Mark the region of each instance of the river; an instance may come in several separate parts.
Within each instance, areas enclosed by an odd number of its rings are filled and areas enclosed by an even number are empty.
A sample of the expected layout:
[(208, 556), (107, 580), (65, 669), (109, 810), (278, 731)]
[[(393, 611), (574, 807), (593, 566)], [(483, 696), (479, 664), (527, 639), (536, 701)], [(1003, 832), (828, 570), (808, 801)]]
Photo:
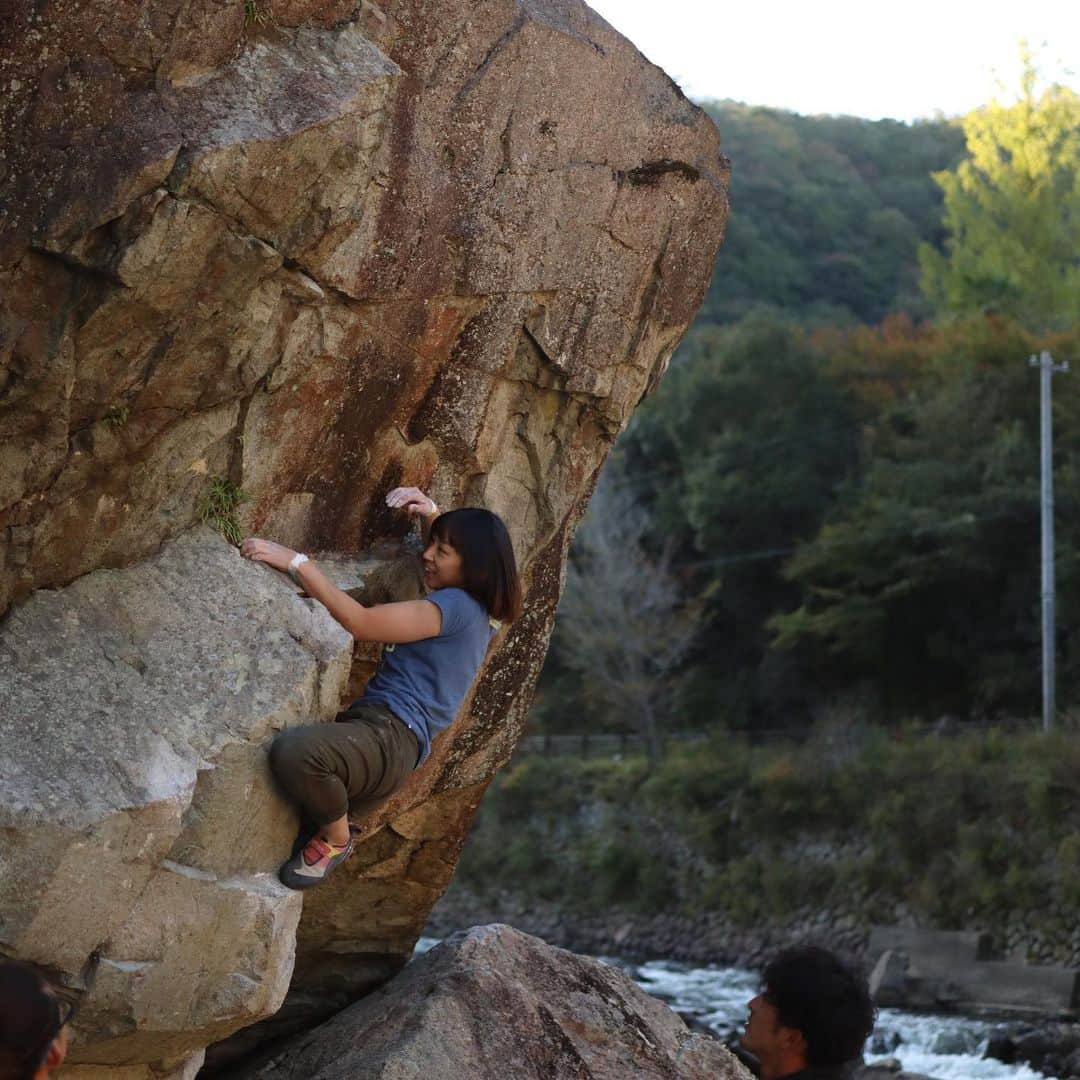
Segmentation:
[[(919, 1014), (893, 1009), (881, 1009), (865, 1056), (868, 1063), (887, 1056), (899, 1059), (905, 1071), (924, 1074), (937, 1080), (1046, 1080), (1042, 1074), (1025, 1065), (1008, 1065), (981, 1057), (995, 1022), (986, 1019), (950, 1014)], [(742, 969), (716, 966), (696, 967), (672, 962), (656, 961), (639, 964), (612, 957), (598, 958), (622, 969), (650, 994), (662, 1000), (686, 1017), (692, 1017), (724, 1038), (745, 1024), (748, 1000), (758, 991), (758, 975)], [(415, 949), (423, 953), (438, 943), (437, 939), (422, 938)], [(897, 1035), (901, 1041), (892, 1049), (873, 1052), (875, 1042), (891, 1047)]]

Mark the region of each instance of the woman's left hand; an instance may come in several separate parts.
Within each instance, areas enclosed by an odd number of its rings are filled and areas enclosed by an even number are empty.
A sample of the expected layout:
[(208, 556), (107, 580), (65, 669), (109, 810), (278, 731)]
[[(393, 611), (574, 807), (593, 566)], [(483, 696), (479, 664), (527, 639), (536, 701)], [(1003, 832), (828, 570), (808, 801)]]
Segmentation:
[(252, 537), (248, 537), (241, 543), (240, 552), (242, 556), (252, 561), (263, 562), (277, 570), (287, 573), (289, 564), (297, 552), (273, 541)]

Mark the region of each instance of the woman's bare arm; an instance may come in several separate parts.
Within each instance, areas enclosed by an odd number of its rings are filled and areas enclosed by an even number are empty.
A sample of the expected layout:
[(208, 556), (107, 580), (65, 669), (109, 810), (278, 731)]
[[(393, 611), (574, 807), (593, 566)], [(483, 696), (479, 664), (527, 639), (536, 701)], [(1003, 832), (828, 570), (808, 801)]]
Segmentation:
[[(415, 600), (365, 607), (331, 582), (316, 564), (309, 559), (299, 564), (292, 576), (308, 595), (324, 605), (332, 617), (357, 640), (390, 643), (406, 643), (437, 636), (441, 629), (441, 612), (437, 605), (427, 600)], [(297, 554), (294, 550), (268, 540), (250, 537), (241, 544), (241, 555), (253, 561), (262, 562), (282, 572), (288, 572), (290, 563)]]

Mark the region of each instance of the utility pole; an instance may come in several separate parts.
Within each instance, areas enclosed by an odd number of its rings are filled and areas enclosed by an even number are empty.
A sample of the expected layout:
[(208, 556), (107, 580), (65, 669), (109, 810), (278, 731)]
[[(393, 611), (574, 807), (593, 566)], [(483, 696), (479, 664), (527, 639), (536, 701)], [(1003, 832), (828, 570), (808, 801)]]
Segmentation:
[(1054, 372), (1063, 373), (1069, 370), (1068, 363), (1055, 364), (1050, 353), (1044, 350), (1038, 357), (1032, 355), (1029, 359), (1030, 366), (1039, 368), (1041, 380), (1041, 446), (1042, 634), (1043, 730), (1049, 732), (1054, 726), (1056, 709), (1055, 644), (1055, 602), (1052, 439), (1051, 379)]

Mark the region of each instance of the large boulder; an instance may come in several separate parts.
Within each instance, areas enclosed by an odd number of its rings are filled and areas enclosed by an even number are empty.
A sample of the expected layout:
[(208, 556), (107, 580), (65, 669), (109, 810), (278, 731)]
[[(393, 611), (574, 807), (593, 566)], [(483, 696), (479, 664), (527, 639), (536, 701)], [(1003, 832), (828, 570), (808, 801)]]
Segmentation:
[(402, 1080), (413, 1077), (467, 1077), (471, 1080), (529, 1080), (538, 1077), (608, 1080), (750, 1080), (751, 1075), (715, 1037), (691, 1031), (673, 1010), (645, 993), (617, 968), (552, 947), (511, 927), (496, 924), (460, 932), (414, 962), (391, 983), (310, 1032), (278, 1048), (268, 1060), (232, 1073), (239, 1080), (308, 1080), (347, 1076), (355, 1080)]
[(212, 4), (149, 0), (127, 5), (72, 0), (51, 6), (17, 5), (3, 37), (2, 166), (11, 192), (0, 217), (0, 503), (4, 548), (0, 569), (0, 610), (37, 587), (60, 585), (91, 569), (143, 558), (194, 520), (209, 477), (225, 473), (248, 492), (247, 523), (322, 549), (356, 549), (393, 528), (380, 496), (397, 479), (433, 485), (437, 498), (483, 500), (509, 515), (525, 562), (557, 538), (636, 402), (658, 377), (703, 296), (724, 225), (727, 176), (711, 121), (579, 0), (397, 0), (377, 5), (314, 0)]
[[(569, 541), (612, 441), (661, 374), (704, 294), (727, 214), (727, 173), (714, 128), (669, 79), (578, 0), (247, 0), (64, 1), (15, 7), (0, 36), (0, 183), (10, 197), (0, 203), (0, 598), (9, 663), (0, 665), (0, 699), (17, 701), (4, 732), (30, 731), (0, 789), (7, 841), (0, 901), (0, 948), (33, 959), (75, 989), (96, 961), (99, 977), (82, 1016), (77, 1061), (183, 1073), (206, 1043), (274, 1009), (293, 970), (285, 1022), (311, 1023), (399, 969), (448, 880), (483, 790), (518, 738), (551, 627)], [(273, 604), (256, 599), (272, 579), (237, 562), (198, 522), (231, 535), (254, 530), (307, 550), (397, 555), (410, 532), (381, 502), (396, 483), (423, 485), (444, 505), (484, 503), (508, 519), (526, 584), (527, 612), (500, 642), (459, 722), (408, 786), (378, 814), (346, 873), (299, 905), (269, 878), (292, 822), (262, 778), (261, 748), (277, 726), (327, 718), (346, 696), (342, 640), (334, 664), (292, 636), (290, 620), (317, 618), (279, 581)], [(231, 599), (268, 614), (283, 653), (263, 678), (258, 640), (222, 631)], [(228, 693), (242, 675), (252, 707), (238, 718)], [(57, 915), (79, 896), (87, 911), (72, 924)], [(131, 600), (109, 604), (122, 569)], [(195, 985), (187, 1004), (172, 998), (172, 982)], [(148, 658), (130, 644), (155, 641)], [(204, 591), (215, 566), (216, 600)]]
[(0, 914), (5, 948), (40, 965), (72, 989), (94, 983), (80, 1018), (75, 1059), (120, 1065), (183, 1057), (279, 1009), (291, 980), (301, 896), (281, 886), (273, 871), (289, 851), (297, 830), (296, 816), (273, 789), (264, 753), (274, 731), (334, 715), (353, 660), (351, 639), (327, 614), (271, 572), (246, 563), (217, 534), (203, 530), (180, 537), (149, 561), (121, 571), (97, 570), (60, 592), (43, 590), (13, 611), (0, 630), (4, 706), (0, 713), (0, 791)]

